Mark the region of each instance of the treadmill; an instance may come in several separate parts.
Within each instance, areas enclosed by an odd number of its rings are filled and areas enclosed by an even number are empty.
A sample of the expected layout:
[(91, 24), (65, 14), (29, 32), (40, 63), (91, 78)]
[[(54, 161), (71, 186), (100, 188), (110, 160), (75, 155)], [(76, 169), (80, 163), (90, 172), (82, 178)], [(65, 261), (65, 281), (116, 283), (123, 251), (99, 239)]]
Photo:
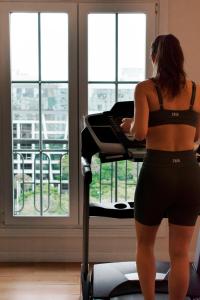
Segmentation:
[[(103, 163), (124, 160), (130, 160), (134, 162), (142, 162), (145, 154), (145, 141), (138, 142), (122, 132), (119, 125), (123, 117), (132, 117), (133, 111), (133, 101), (127, 101), (125, 102), (119, 102), (114, 105), (111, 110), (101, 113), (89, 115), (85, 118), (85, 127), (81, 134), (82, 142), (81, 159), (81, 163), (83, 179), (83, 196), (84, 200), (83, 211), (83, 259), (81, 267), (81, 299), (86, 300), (98, 299), (125, 300), (143, 300), (137, 272), (136, 262), (130, 261), (93, 264), (92, 271), (89, 264), (89, 222), (91, 217), (103, 217), (125, 219), (134, 217), (134, 202), (118, 202), (107, 204), (90, 203), (89, 194), (92, 177), (91, 164), (92, 156), (98, 153), (101, 162)], [(195, 300), (200, 300), (200, 232), (196, 250), (195, 261), (190, 266), (190, 282), (186, 299)], [(168, 274), (170, 267), (169, 262), (156, 262), (156, 300), (163, 300), (168, 299)]]

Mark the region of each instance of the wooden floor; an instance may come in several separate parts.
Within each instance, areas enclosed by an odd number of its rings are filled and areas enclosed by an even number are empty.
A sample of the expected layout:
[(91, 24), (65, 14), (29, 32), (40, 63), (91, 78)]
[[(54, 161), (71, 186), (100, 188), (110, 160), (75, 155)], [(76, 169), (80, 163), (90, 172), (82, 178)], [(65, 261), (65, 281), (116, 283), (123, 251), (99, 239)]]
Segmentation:
[(80, 291), (80, 263), (0, 263), (0, 300), (78, 300)]

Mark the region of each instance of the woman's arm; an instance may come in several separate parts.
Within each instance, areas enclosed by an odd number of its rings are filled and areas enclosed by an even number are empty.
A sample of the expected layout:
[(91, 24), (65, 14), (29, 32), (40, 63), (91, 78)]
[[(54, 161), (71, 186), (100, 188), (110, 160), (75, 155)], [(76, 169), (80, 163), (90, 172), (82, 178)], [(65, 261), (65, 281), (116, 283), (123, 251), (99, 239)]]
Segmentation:
[(200, 116), (199, 116), (196, 128), (196, 131), (194, 141), (194, 150), (197, 150), (199, 148), (200, 142)]
[(148, 130), (148, 129), (149, 108), (146, 93), (146, 89), (144, 85), (144, 83), (141, 83), (136, 86), (135, 92), (134, 113), (134, 119), (132, 123), (131, 122), (130, 131), (131, 135), (137, 140), (144, 140), (146, 137)]
[(139, 140), (144, 140), (146, 137), (148, 129), (148, 123), (149, 109), (147, 99), (145, 92), (146, 90), (143, 83), (141, 83), (136, 86), (134, 98), (135, 98), (134, 105), (134, 117), (132, 118), (124, 118), (122, 121), (121, 128), (123, 129), (124, 133), (130, 133), (130, 135), (132, 135), (134, 139)]
[[(200, 143), (200, 113), (199, 115), (196, 127), (196, 131), (194, 141), (194, 148), (195, 150), (199, 147)], [(196, 86), (197, 88), (196, 93), (196, 97), (195, 102), (198, 104), (200, 103), (200, 87), (198, 83)], [(199, 104), (198, 106), (197, 110), (198, 109), (200, 105)]]

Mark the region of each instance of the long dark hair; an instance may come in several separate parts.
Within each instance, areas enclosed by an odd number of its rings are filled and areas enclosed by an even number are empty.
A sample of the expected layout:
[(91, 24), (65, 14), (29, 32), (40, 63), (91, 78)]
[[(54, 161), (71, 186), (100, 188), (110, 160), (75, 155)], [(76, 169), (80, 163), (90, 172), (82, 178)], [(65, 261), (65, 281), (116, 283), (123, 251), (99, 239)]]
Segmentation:
[(165, 90), (170, 96), (174, 97), (180, 93), (181, 89), (185, 86), (186, 82), (186, 75), (184, 69), (184, 57), (183, 52), (178, 39), (172, 34), (166, 35), (160, 35), (156, 38), (152, 44), (151, 51), (151, 56), (155, 63), (156, 68), (155, 73), (155, 80), (162, 90)]

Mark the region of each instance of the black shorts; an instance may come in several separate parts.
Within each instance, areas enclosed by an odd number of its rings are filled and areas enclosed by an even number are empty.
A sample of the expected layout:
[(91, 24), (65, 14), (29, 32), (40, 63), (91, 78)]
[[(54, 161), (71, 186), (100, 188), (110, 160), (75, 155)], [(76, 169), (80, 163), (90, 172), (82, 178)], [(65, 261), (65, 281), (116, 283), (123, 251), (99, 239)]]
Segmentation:
[(194, 226), (200, 210), (200, 168), (193, 151), (177, 151), (177, 152), (153, 150), (147, 150), (147, 152), (140, 172), (135, 193), (135, 219), (139, 222), (145, 225), (159, 225), (163, 217), (168, 217), (170, 223), (179, 225), (190, 226)]

